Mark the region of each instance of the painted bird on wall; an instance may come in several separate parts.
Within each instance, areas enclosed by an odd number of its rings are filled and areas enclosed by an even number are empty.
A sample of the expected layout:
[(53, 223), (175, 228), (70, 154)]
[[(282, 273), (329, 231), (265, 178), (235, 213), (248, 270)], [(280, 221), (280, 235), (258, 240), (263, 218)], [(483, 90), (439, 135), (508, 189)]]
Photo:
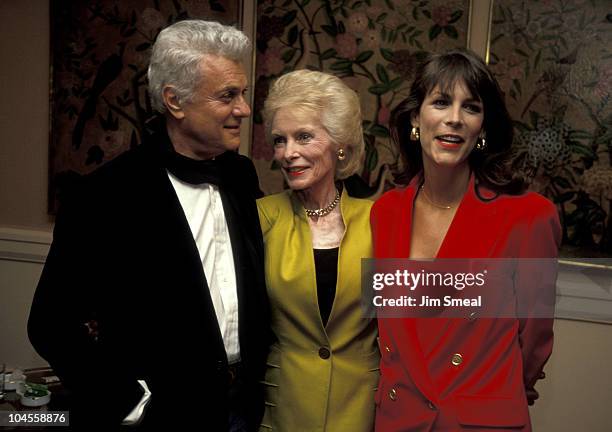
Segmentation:
[(100, 64), (88, 97), (78, 117), (73, 131), (72, 140), (72, 145), (75, 150), (79, 149), (81, 145), (86, 124), (96, 114), (96, 107), (98, 99), (104, 91), (121, 73), (123, 66), (123, 56), (125, 48), (125, 43), (121, 41), (118, 45), (120, 51), (111, 55)]

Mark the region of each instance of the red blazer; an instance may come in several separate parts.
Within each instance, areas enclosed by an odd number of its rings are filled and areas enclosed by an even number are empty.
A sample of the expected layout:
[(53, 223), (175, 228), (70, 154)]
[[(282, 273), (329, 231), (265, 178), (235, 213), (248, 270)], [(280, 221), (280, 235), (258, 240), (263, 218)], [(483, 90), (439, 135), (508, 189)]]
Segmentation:
[[(538, 396), (533, 387), (538, 379), (543, 377), (542, 369), (552, 351), (553, 335), (552, 329), (553, 319), (498, 319), (473, 317), (469, 319), (421, 318), (379, 319), (381, 357), (381, 379), (377, 394), (376, 430), (381, 432), (470, 430), (475, 426), (480, 431), (510, 427), (525, 431), (531, 430), (527, 404)], [(555, 206), (536, 192), (515, 196), (502, 195), (490, 201), (483, 201), (476, 195), (473, 177), (438, 253), (438, 258), (544, 258), (557, 256), (561, 235), (560, 226)], [(389, 191), (375, 203), (371, 215), (375, 258), (409, 258), (413, 203), (418, 185), (416, 178), (408, 187)], [(528, 280), (515, 275), (514, 288), (527, 284)], [(451, 361), (456, 354), (461, 354), (461, 363), (457, 366)], [(491, 192), (480, 188), (481, 196), (494, 196)]]

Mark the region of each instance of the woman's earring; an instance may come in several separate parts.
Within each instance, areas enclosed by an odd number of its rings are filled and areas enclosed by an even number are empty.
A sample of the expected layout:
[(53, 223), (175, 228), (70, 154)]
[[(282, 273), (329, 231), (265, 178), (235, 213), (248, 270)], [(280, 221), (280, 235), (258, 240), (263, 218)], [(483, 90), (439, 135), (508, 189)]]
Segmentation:
[(486, 147), (486, 139), (483, 137), (478, 137), (477, 140), (476, 145), (476, 149), (482, 151), (484, 151)]
[(413, 141), (419, 141), (420, 137), (420, 132), (418, 127), (412, 127), (410, 135), (410, 140)]
[(343, 161), (346, 157), (346, 155), (343, 149), (341, 148), (337, 150), (337, 156), (338, 160)]

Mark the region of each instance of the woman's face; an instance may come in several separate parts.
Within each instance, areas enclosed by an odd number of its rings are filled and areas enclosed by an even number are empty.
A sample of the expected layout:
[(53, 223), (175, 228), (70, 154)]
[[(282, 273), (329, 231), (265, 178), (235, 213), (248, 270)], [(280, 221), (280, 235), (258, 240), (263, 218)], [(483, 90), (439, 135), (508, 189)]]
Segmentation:
[(318, 114), (296, 110), (289, 107), (279, 108), (274, 116), (271, 127), (271, 132), (274, 148), (274, 158), (279, 164), (289, 187), (294, 190), (326, 191), (329, 186), (333, 187), (336, 167), (336, 148), (329, 135), (322, 125)]
[(484, 113), (484, 108), (480, 99), (472, 95), (463, 81), (458, 81), (455, 85), (450, 94), (443, 93), (437, 85), (424, 99), (417, 115), (412, 120), (412, 125), (420, 128), (420, 141), (422, 149), (423, 164), (425, 168), (448, 167), (455, 167), (465, 164), (467, 167), (467, 158), (475, 146), (483, 125)]

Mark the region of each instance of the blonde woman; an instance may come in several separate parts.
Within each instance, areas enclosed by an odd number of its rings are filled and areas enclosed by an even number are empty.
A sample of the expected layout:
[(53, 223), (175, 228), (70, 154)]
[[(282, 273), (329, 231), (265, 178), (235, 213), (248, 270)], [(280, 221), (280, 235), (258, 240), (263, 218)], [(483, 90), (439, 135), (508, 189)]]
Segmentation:
[(340, 180), (357, 171), (364, 148), (359, 100), (356, 94), (335, 76), (319, 72), (300, 70), (283, 75), (272, 86), (263, 109), (267, 136), (273, 147), (275, 156), (290, 190), (258, 200), (258, 207), (265, 247), (265, 263), (266, 279), (271, 306), (272, 329), (277, 339), (269, 353), (265, 378), (266, 406), (260, 431), (372, 431), (374, 418), (374, 393), (378, 383), (379, 355), (376, 342), (376, 324), (372, 319), (364, 318), (360, 306), (360, 260), (372, 254), (369, 219), (372, 202), (349, 197)]

